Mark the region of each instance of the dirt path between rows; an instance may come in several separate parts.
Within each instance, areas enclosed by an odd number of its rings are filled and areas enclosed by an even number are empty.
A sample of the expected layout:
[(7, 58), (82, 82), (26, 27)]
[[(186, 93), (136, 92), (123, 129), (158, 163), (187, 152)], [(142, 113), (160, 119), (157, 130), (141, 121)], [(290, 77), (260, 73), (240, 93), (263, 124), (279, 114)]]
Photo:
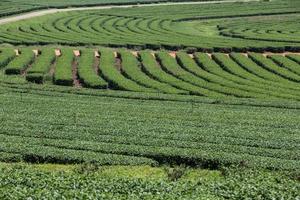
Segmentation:
[(73, 85), (78, 88), (81, 88), (82, 86), (79, 79), (78, 74), (78, 60), (76, 59), (75, 58), (72, 64), (72, 71)]
[(43, 16), (48, 14), (52, 14), (62, 12), (76, 11), (89, 10), (99, 10), (103, 9), (120, 8), (142, 7), (156, 6), (171, 5), (184, 5), (205, 4), (226, 3), (242, 2), (246, 2), (261, 1), (259, 0), (225, 0), (221, 1), (219, 0), (215, 0), (217, 1), (197, 2), (177, 2), (159, 3), (141, 4), (121, 5), (102, 6), (84, 7), (69, 8), (61, 9), (50, 9), (37, 11), (26, 13), (20, 15), (12, 16), (0, 19), (0, 25), (8, 23), (36, 17)]

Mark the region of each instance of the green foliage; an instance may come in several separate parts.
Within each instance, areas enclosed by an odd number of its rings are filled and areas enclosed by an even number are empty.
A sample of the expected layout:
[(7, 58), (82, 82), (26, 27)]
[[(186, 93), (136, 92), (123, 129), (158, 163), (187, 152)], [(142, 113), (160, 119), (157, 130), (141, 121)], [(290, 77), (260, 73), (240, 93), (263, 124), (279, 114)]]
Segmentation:
[(187, 170), (187, 168), (186, 167), (181, 165), (182, 166), (176, 166), (172, 168), (166, 168), (166, 172), (169, 180), (172, 181), (176, 181), (183, 177), (185, 174)]
[(180, 88), (176, 90), (172, 89), (173, 92), (184, 94), (188, 94), (188, 91), (192, 92), (194, 91), (192, 90), (197, 91), (196, 87), (178, 79), (174, 76), (170, 75), (162, 70), (155, 58), (155, 55), (148, 51), (144, 51), (139, 53), (139, 58), (141, 61), (141, 65), (142, 69), (146, 74), (154, 79), (159, 81), (163, 83), (169, 84), (175, 88)]
[(298, 61), (296, 60), (297, 61), (293, 61), (293, 59), (288, 59), (288, 55), (287, 57), (279, 55), (270, 55), (272, 56), (267, 56), (271, 59), (277, 64), (282, 67), (285, 68), (286, 68), (291, 71), (299, 75), (300, 75), (300, 64), (296, 62)]
[(44, 74), (40, 73), (30, 73), (26, 75), (26, 80), (34, 83), (42, 84), (44, 81)]
[(74, 58), (74, 54), (72, 50), (70, 49), (62, 49), (62, 54), (59, 58), (58, 56), (55, 66), (55, 70), (54, 79), (55, 84), (62, 85), (73, 85), (73, 79), (72, 70)]
[(47, 48), (42, 50), (40, 55), (36, 58), (34, 62), (30, 68), (27, 72), (26, 79), (29, 81), (37, 83), (43, 83), (45, 74), (49, 72), (50, 66), (52, 65), (56, 58), (54, 53), (54, 49), (50, 48)]
[[(93, 50), (81, 50), (81, 55), (78, 62), (78, 73), (79, 79), (83, 82), (84, 86), (97, 89), (103, 89), (107, 88), (108, 85), (106, 81), (104, 80), (99, 76), (97, 74), (94, 68), (94, 63), (95, 59), (94, 52)], [(98, 71), (98, 66), (96, 66), (96, 67)]]
[[(282, 173), (272, 173), (267, 171), (263, 171), (238, 169), (226, 169), (225, 176), (215, 179), (209, 174), (202, 174), (200, 169), (193, 174), (198, 177), (195, 179), (187, 179), (184, 177), (179, 178), (178, 181), (169, 181), (169, 179), (152, 177), (124, 176), (114, 173), (113, 166), (110, 174), (105, 170), (93, 170), (88, 173), (47, 170), (42, 170), (33, 166), (26, 166), (20, 165), (8, 166), (0, 168), (0, 199), (7, 199), (47, 198), (72, 199), (131, 199), (135, 200), (142, 199), (155, 199), (159, 200), (178, 199), (198, 199), (202, 200), (229, 199), (237, 200), (244, 199), (263, 199), (267, 200), (278, 199), (295, 199), (299, 198), (300, 183), (297, 181)], [(128, 175), (136, 172), (135, 168), (126, 169)]]
[[(191, 50), (227, 52), (236, 51), (242, 52), (251, 51), (272, 51), (276, 52), (289, 51), (299, 51), (299, 17), (293, 13), (299, 13), (300, 3), (294, 0), (279, 0), (267, 2), (255, 2), (212, 4), (154, 6), (125, 8), (103, 9), (99, 11), (95, 10), (67, 12), (58, 13), (37, 18), (3, 25), (0, 29), (0, 42), (5, 43), (28, 45), (57, 44), (77, 46), (86, 45), (101, 45), (109, 47), (122, 47), (140, 49), (152, 49), (156, 50), (162, 48), (169, 50), (187, 49)], [(52, 3), (48, 5), (65, 4), (57, 2)], [(79, 1), (74, 4), (81, 4)], [(262, 15), (271, 15), (262, 17)]]
[(0, 54), (0, 68), (2, 68), (6, 66), (16, 55), (14, 51), (13, 50), (9, 48), (10, 49), (2, 49), (2, 50)]
[(98, 172), (100, 171), (101, 167), (100, 165), (93, 163), (84, 163), (79, 165), (74, 169), (75, 174), (76, 173), (81, 174), (88, 174)]
[(20, 55), (18, 56), (7, 65), (5, 69), (5, 73), (8, 74), (20, 74), (26, 70), (26, 69), (34, 60), (35, 56), (32, 50), (30, 49), (22, 49)]
[(107, 80), (109, 84), (110, 88), (121, 89), (132, 91), (145, 92), (154, 92), (154, 90), (140, 85), (129, 79), (121, 75), (120, 71), (116, 68), (116, 59), (113, 51), (105, 49), (101, 49), (103, 50), (100, 50), (101, 54), (100, 63), (100, 70), (105, 80)]
[[(32, 0), (5, 0), (0, 3), (0, 17), (2, 17), (19, 14), (32, 11), (50, 8), (65, 8), (83, 6), (113, 5), (142, 4), (154, 3), (165, 2), (170, 2), (174, 1), (177, 2), (177, 0), (86, 0), (82, 1), (74, 0), (63, 0), (65, 1), (57, 0), (48, 1), (46, 0), (38, 0), (40, 1)], [(181, 0), (184, 1), (186, 0)]]
[[(222, 53), (215, 53), (211, 55), (197, 52), (193, 54), (188, 54), (184, 52), (150, 51), (145, 51), (133, 52), (125, 50), (114, 50), (105, 48), (101, 49), (101, 58), (95, 58), (94, 50), (87, 48), (79, 48), (81, 52), (81, 56), (75, 58), (71, 48), (67, 47), (63, 48), (61, 57), (55, 58), (53, 51), (54, 47), (48, 48), (44, 47), (40, 56), (35, 57), (31, 62), (34, 63), (22, 71), (26, 76), (26, 80), (37, 83), (51, 83), (52, 77), (54, 84), (73, 86), (73, 78), (76, 85), (97, 89), (110, 89), (149, 93), (183, 94), (187, 95), (189, 94), (208, 97), (216, 99), (236, 98), (255, 99), (278, 99), (300, 100), (300, 89), (297, 83), (284, 77), (279, 72), (284, 72), (294, 77), (299, 76), (297, 75), (298, 67), (297, 56), (293, 55), (286, 55), (285, 57), (277, 55), (269, 56), (270, 58), (261, 57), (265, 63), (266, 67), (261, 67), (262, 63), (257, 63), (252, 59), (253, 55), (262, 56), (262, 54), (249, 54), (231, 53), (229, 55)], [(3, 65), (14, 57), (13, 50), (8, 48), (4, 48), (0, 58)], [(24, 54), (20, 54), (14, 62), (21, 62), (17, 60), (28, 60)], [(28, 47), (27, 52), (32, 53)], [(276, 69), (280, 71), (273, 71), (270, 69)]]
[[(211, 59), (208, 55), (203, 53), (187, 54), (183, 52), (176, 52), (174, 58), (164, 51), (153, 52), (147, 51), (143, 51), (137, 52), (137, 58), (129, 51), (121, 50), (118, 57), (116, 52), (109, 49), (102, 49), (101, 52), (100, 64), (94, 56), (94, 50), (83, 48), (81, 50), (81, 56), (74, 60), (74, 56), (71, 48), (62, 48), (63, 55), (56, 59), (53, 53), (52, 46), (50, 49), (44, 48), (41, 55), (32, 60), (33, 64), (28, 69), (23, 71), (26, 75), (26, 80), (37, 83), (44, 83), (46, 75), (50, 78), (54, 72), (54, 83), (60, 85), (73, 85), (73, 78), (76, 68), (78, 69), (75, 79), (78, 77), (83, 86), (100, 89), (104, 88), (142, 92), (156, 92), (172, 94), (193, 94), (222, 99), (229, 97), (248, 98), (255, 98), (284, 99), (299, 100), (300, 90), (296, 83), (291, 81), (272, 71), (264, 68), (255, 63), (253, 60), (242, 54), (232, 53), (228, 56), (224, 54), (213, 54)], [(294, 69), (295, 76), (299, 64), (290, 58), (291, 54), (286, 57), (278, 57), (285, 60), (286, 66), (282, 66), (278, 61), (274, 63), (269, 59), (265, 58), (269, 65), (278, 68), (283, 67), (291, 73)], [(3, 63), (12, 58), (4, 54), (9, 51), (13, 57), (12, 49), (3, 49)], [(20, 54), (18, 60), (26, 59), (26, 55)], [(54, 70), (49, 71), (50, 66), (55, 59), (54, 68)], [(58, 76), (63, 76), (61, 80), (57, 80)], [(28, 47), (27, 52), (32, 53)], [(69, 67), (65, 64), (70, 63)]]
[(281, 76), (286, 79), (296, 82), (299, 82), (300, 80), (300, 75), (298, 75), (288, 70), (288, 69), (277, 66), (272, 60), (268, 59), (261, 54), (254, 53), (250, 53), (249, 56), (253, 61), (262, 67), (265, 68), (270, 71)]
[(195, 76), (195, 75), (181, 68), (181, 67), (176, 61), (176, 59), (174, 59), (166, 52), (158, 52), (156, 55), (163, 69), (176, 77), (196, 86), (197, 86), (197, 92), (195, 91), (196, 94), (201, 95), (207, 96), (211, 96), (215, 98), (222, 98), (226, 97), (226, 95), (222, 93), (224, 92), (218, 91), (210, 90), (210, 84), (205, 80)]
[(165, 84), (150, 78), (146, 74), (142, 72), (140, 65), (140, 64), (137, 59), (133, 54), (128, 51), (120, 51), (120, 55), (122, 62), (122, 71), (125, 75), (126, 76), (135, 81), (146, 87), (149, 87), (165, 93), (176, 94), (180, 93), (181, 91), (167, 84)]
[(291, 54), (287, 55), (288, 58), (298, 63), (299, 65), (300, 63), (300, 55), (296, 55)]
[[(254, 40), (258, 42), (261, 41), (284, 42), (298, 43), (300, 40), (299, 34), (295, 30), (299, 30), (299, 26), (294, 21), (298, 19), (286, 16), (280, 17), (282, 16), (273, 16), (272, 19), (268, 19), (268, 17), (262, 18), (258, 18), (256, 21), (247, 19), (231, 21), (219, 26), (220, 34), (228, 37), (244, 39), (249, 39)], [(269, 47), (265, 46), (268, 50), (279, 53), (285, 51), (285, 48), (279, 47), (272, 47), (274, 46)]]
[[(299, 89), (295, 83), (289, 81), (261, 67), (254, 62), (252, 60), (241, 54), (237, 54), (233, 53), (228, 57), (226, 54), (217, 53), (212, 55), (212, 57), (221, 67), (235, 75), (238, 81), (248, 85), (255, 86), (257, 90), (264, 89), (263, 93), (264, 92), (270, 95), (277, 97), (282, 97), (282, 95), (288, 98), (295, 100), (299, 98), (295, 94), (299, 93)], [(229, 76), (232, 78), (232, 75)]]
[(231, 96), (247, 98), (250, 98), (256, 96), (256, 98), (260, 98), (264, 96), (253, 93), (247, 92), (248, 88), (242, 87), (239, 86), (239, 85), (210, 73), (200, 68), (197, 64), (190, 56), (185, 53), (181, 52), (180, 52), (175, 55), (177, 56), (176, 57), (178, 62), (183, 68), (204, 80), (207, 80), (206, 87), (211, 90), (221, 92)]
[[(252, 96), (254, 96), (257, 98), (261, 98), (266, 95), (270, 98), (278, 96), (275, 89), (270, 90), (270, 88), (264, 86), (264, 84), (259, 84), (250, 80), (253, 76), (252, 74), (248, 74), (248, 72), (243, 70), (242, 66), (238, 66), (237, 63), (233, 62), (224, 55), (221, 60), (220, 56), (213, 55), (213, 60), (207, 54), (203, 53), (196, 53), (194, 58), (196, 62), (201, 68), (199, 69), (193, 69), (194, 73), (200, 74), (207, 73), (211, 73), (208, 77), (212, 80), (214, 79), (219, 82), (223, 85), (241, 89), (245, 91)], [(235, 57), (238, 54), (234, 54)], [(204, 70), (199, 70), (202, 68)]]
[(55, 61), (55, 56), (54, 49), (50, 48), (46, 48), (41, 51), (41, 52), (35, 60), (31, 67), (27, 72), (28, 73), (39, 73), (44, 74), (48, 72), (49, 70), (50, 65)]

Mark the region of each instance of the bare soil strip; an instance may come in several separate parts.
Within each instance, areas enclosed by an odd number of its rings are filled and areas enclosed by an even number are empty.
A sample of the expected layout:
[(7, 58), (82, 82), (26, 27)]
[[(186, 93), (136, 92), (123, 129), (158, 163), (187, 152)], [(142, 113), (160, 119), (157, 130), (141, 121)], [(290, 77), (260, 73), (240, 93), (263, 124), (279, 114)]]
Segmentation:
[(96, 74), (99, 75), (99, 72), (100, 58), (96, 56), (95, 55), (93, 68)]
[[(272, 55), (280, 55), (285, 56), (291, 54), (289, 55), (293, 54), (296, 55), (300, 55), (300, 53), (294, 52), (287, 52), (277, 53), (269, 52), (265, 52), (261, 54), (265, 57)], [(247, 52), (249, 53), (239, 53), (241, 54), (247, 57), (248, 57), (248, 54), (252, 52)], [(212, 58), (212, 53), (205, 53), (211, 58)], [(221, 53), (229, 57), (230, 55), (231, 54), (225, 53)]]
[(55, 60), (51, 65), (49, 71), (49, 75), (50, 77), (54, 77), (56, 62), (57, 57)]
[(119, 57), (115, 57), (115, 66), (119, 72), (120, 70), (121, 72), (122, 67), (122, 63), (121, 65), (122, 62), (120, 58)]
[(21, 71), (21, 76), (25, 76), (24, 77), (27, 75), (27, 71), (31, 68), (33, 63), (30, 63), (25, 69)]
[(272, 55), (280, 55), (285, 56), (289, 54), (300, 55), (300, 53), (290, 52), (276, 53), (269, 52), (265, 52), (262, 54), (266, 57)]
[(78, 78), (78, 63), (76, 59), (75, 59), (72, 64), (72, 69), (73, 85), (76, 87), (81, 88), (82, 86)]

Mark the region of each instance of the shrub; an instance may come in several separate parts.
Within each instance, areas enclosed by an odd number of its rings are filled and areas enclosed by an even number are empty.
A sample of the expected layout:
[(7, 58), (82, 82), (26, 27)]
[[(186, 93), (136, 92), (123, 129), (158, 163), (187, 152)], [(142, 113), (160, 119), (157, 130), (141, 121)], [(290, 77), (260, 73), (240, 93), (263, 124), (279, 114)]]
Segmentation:
[(22, 51), (21, 49), (21, 54), (18, 56), (8, 64), (5, 70), (5, 73), (8, 74), (21, 74), (34, 60), (35, 56), (32, 50), (30, 49), (23, 49)]
[(54, 79), (55, 84), (61, 85), (72, 86), (73, 84), (72, 70), (72, 66), (74, 59), (74, 55), (72, 50), (70, 49), (63, 49), (62, 52), (62, 54), (57, 60), (55, 68)]

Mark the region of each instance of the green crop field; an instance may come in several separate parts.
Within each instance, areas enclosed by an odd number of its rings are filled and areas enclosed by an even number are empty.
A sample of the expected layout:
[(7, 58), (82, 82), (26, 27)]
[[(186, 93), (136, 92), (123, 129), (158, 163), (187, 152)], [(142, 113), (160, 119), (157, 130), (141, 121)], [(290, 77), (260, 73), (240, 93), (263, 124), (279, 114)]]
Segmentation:
[(87, 11), (77, 11), (48, 15), (41, 17), (3, 25), (0, 29), (0, 42), (6, 43), (32, 45), (37, 44), (92, 45), (102, 45), (114, 47), (144, 48), (157, 49), (161, 48), (172, 49), (195, 48), (208, 51), (218, 50), (229, 51), (233, 50), (238, 51), (245, 51), (249, 50), (254, 51), (270, 50), (277, 51), (298, 51), (300, 46), (299, 30), (300, 8), (300, 2), (296, 1), (272, 1), (270, 2), (234, 3), (226, 3), (221, 8), (218, 4), (198, 5), (179, 5), (139, 7), (125, 9), (117, 8), (105, 10)]
[[(172, 199), (199, 199), (203, 200), (212, 199), (232, 199), (237, 200), (245, 198), (254, 199), (259, 196), (263, 199), (269, 199), (274, 196), (285, 199), (293, 199), (297, 194), (300, 186), (296, 180), (291, 180), (286, 174), (280, 173), (259, 172), (245, 169), (228, 169), (220, 171), (212, 170), (213, 171), (184, 168), (183, 167), (171, 168), (166, 167), (156, 168), (146, 166), (132, 166), (128, 167), (124, 166), (105, 167), (84, 165), (85, 166), (55, 165), (51, 164), (43, 165), (7, 164), (0, 163), (0, 169), (2, 173), (0, 175), (0, 199), (11, 199), (14, 193), (19, 193), (20, 199), (30, 196), (32, 197), (52, 199), (54, 197), (62, 197), (68, 199), (131, 199), (135, 200), (144, 199), (155, 199), (159, 200)], [(182, 174), (179, 180), (173, 181), (176, 173)], [(286, 187), (282, 189), (277, 183), (279, 179)], [(285, 191), (288, 187), (289, 194)]]
[[(0, 63), (2, 63), (2, 71), (7, 75), (19, 75), (30, 82), (37, 83), (51, 84), (100, 89), (119, 90), (149, 93), (158, 93), (203, 96), (213, 98), (238, 98), (290, 100), (298, 101), (300, 97), (300, 91), (298, 85), (300, 81), (300, 55), (291, 53), (286, 55), (274, 54), (266, 55), (258, 53), (251, 53), (247, 54), (237, 53), (226, 54), (222, 53), (216, 53), (210, 54), (197, 52), (190, 54), (184, 52), (150, 51), (133, 51), (121, 49), (112, 49), (66, 48), (44, 47), (40, 49), (32, 47), (18, 49), (19, 55), (15, 55), (14, 48), (4, 48), (0, 54)], [(55, 55), (55, 51), (59, 51), (61, 55)], [(34, 55), (34, 51), (39, 51), (38, 55)], [(79, 55), (75, 55), (78, 50)]]
[[(298, 171), (300, 166), (299, 155), (299, 102), (289, 106), (275, 101), (264, 106), (255, 101), (249, 101), (258, 107), (252, 107), (248, 101), (228, 100), (215, 106), (214, 101), (210, 101), (200, 98), (186, 98), (168, 99), (168, 96), (158, 96), (156, 101), (153, 96), (142, 96), (135, 100), (133, 95), (118, 93), (119, 97), (115, 99), (111, 96), (117, 93), (112, 92), (76, 94), (66, 94), (67, 90), (60, 90), (55, 87), (50, 90), (41, 90), (41, 87), (33, 88), (28, 92), (30, 85), (24, 88), (13, 85), (5, 86), (1, 85), (1, 134), (0, 159), (4, 161), (16, 161), (70, 163), (93, 162), (101, 164), (116, 164), (135, 165), (142, 164), (157, 165), (167, 163), (175, 163), (206, 167), (214, 169), (222, 167), (244, 163), (244, 166), (270, 169)], [(15, 103), (10, 103), (13, 98)]]
[[(0, 17), (14, 15), (23, 13), (42, 9), (53, 8), (60, 8), (73, 7), (86, 6), (109, 5), (116, 5), (137, 4), (160, 3), (167, 2), (178, 2), (191, 1), (189, 0), (62, 0), (54, 0), (50, 1), (44, 0), (2, 0), (0, 3)], [(199, 1), (214, 1), (212, 0), (196, 0)], [(220, 1), (229, 1), (227, 0), (217, 0)]]
[(125, 199), (161, 199), (165, 200), (182, 199), (200, 200), (245, 199), (292, 199), (299, 200), (300, 194), (300, 2), (296, 0), (278, 0), (203, 2), (152, 0), (63, 0), (59, 1), (31, 0), (4, 0), (0, 6), (0, 199)]

